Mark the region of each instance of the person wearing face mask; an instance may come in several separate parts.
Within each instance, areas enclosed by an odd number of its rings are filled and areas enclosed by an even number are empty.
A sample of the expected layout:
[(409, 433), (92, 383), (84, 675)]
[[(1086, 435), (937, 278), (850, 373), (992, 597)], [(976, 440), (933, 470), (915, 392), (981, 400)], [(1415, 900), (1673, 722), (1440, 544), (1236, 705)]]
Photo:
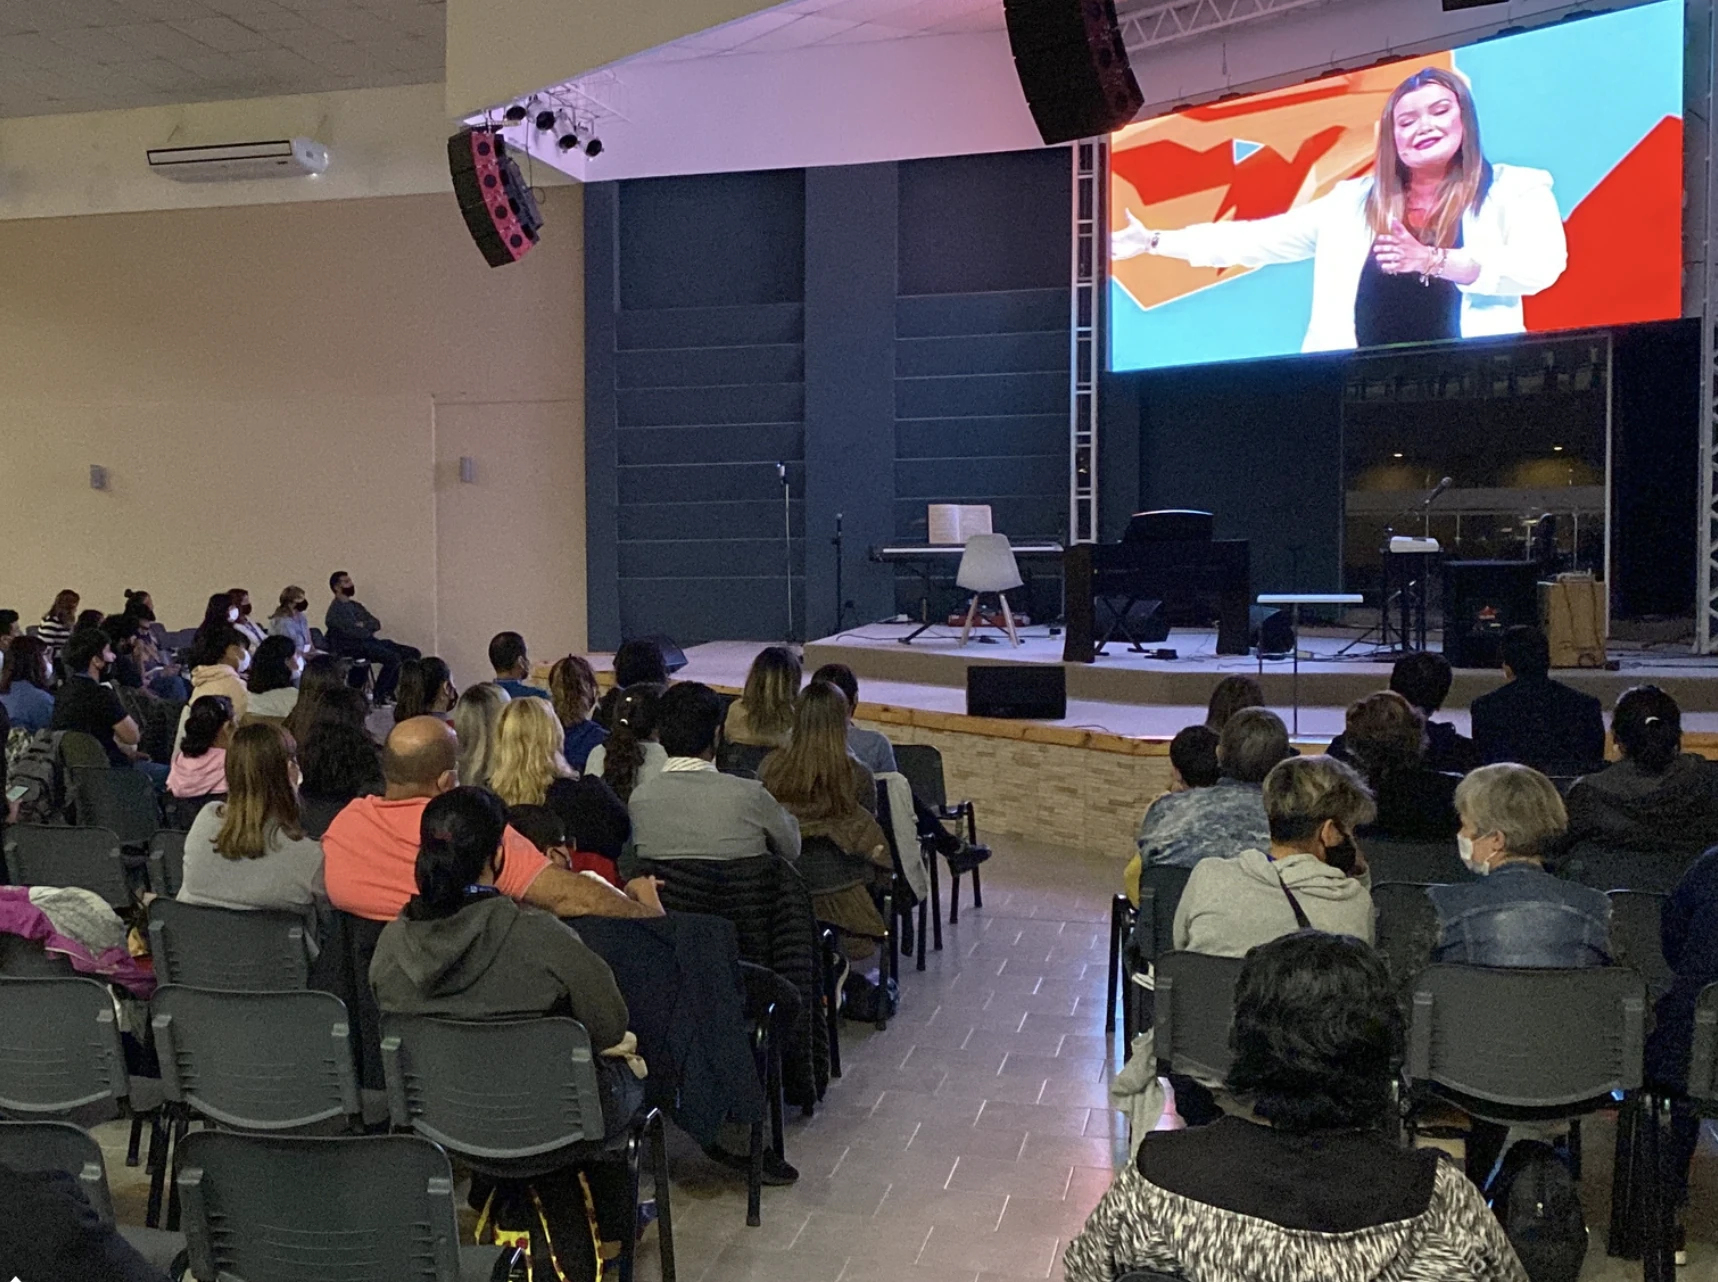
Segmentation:
[(253, 651), (268, 634), (262, 626), (252, 619), (252, 604), (248, 590), (241, 588), (232, 588), (227, 591), (230, 604), (229, 620), (241, 633), (246, 639), (248, 645)]
[(378, 705), (391, 701), (398, 682), (401, 664), (408, 659), (420, 659), (422, 655), (419, 649), (379, 637), (381, 622), (356, 600), (355, 587), (349, 573), (342, 570), (331, 575), (329, 582), (333, 597), (325, 615), (325, 630), (330, 649), (334, 654), (377, 663), (381, 667), (375, 682), (374, 697)]
[(298, 699), (297, 681), (303, 669), (304, 659), (295, 649), (290, 638), (282, 636), (268, 636), (258, 645), (248, 673), (247, 687), (249, 696), (245, 724), (265, 719), (280, 724), (290, 715)]
[[(242, 675), (250, 669), (251, 657), (243, 636), (229, 623), (204, 631), (193, 645), (190, 660), (192, 666), (192, 702), (204, 695), (222, 695), (232, 701), (234, 724), (242, 724), (249, 707), (249, 691)], [(184, 734), (185, 714), (181, 714), (175, 750)]]
[(307, 613), (308, 599), (304, 589), (297, 585), (289, 585), (280, 592), (278, 603), (269, 620), (269, 634), (291, 638), (299, 653), (307, 657), (315, 652)]
[(137, 748), (141, 736), (137, 723), (126, 711), (117, 694), (105, 683), (108, 669), (114, 664), (114, 655), (107, 635), (98, 629), (87, 629), (74, 633), (64, 646), (61, 657), (66, 677), (56, 696), (50, 728), (59, 731), (77, 731), (90, 735), (102, 745), (112, 765), (124, 767), (135, 765), (164, 787), (169, 766), (138, 759)]

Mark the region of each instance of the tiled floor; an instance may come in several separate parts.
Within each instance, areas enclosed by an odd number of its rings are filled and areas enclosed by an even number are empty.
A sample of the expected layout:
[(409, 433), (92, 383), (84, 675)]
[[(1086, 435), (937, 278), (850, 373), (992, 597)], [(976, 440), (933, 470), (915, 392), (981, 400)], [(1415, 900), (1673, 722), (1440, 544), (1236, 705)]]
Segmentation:
[[(921, 976), (905, 964), (901, 1012), (885, 1032), (850, 1023), (843, 1025), (844, 1074), (812, 1119), (789, 1117), (788, 1157), (803, 1173), (795, 1187), (765, 1190), (761, 1228), (744, 1226), (744, 1185), (704, 1158), (683, 1136), (675, 1135), (672, 1197), (681, 1282), (977, 1282), (1060, 1277), (1060, 1254), (1109, 1183), (1114, 1162), (1126, 1154), (1122, 1119), (1106, 1106), (1110, 1048), (1103, 1031), (1108, 905), (1120, 871), (1112, 860), (1006, 840), (985, 870), (986, 906), (963, 914)], [(1594, 1238), (1582, 1282), (1615, 1282), (1640, 1276), (1640, 1268), (1603, 1255), (1612, 1130), (1597, 1120), (1586, 1127), (1588, 1217)], [(1694, 1262), (1680, 1274), (1684, 1282), (1718, 1280), (1718, 1158), (1709, 1143), (1699, 1159), (1690, 1232)], [(102, 1127), (121, 1216), (141, 1222), (142, 1176), (119, 1162), (122, 1129)], [(641, 1246), (639, 1279), (656, 1278), (655, 1232)]]

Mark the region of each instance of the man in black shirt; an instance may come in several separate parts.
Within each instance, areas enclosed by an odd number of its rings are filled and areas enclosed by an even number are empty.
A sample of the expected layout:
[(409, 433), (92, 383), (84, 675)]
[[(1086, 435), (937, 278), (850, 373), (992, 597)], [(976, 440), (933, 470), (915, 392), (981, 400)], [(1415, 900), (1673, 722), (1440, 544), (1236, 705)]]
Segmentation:
[(116, 693), (101, 681), (116, 660), (107, 636), (97, 628), (75, 632), (61, 652), (67, 678), (57, 693), (51, 729), (61, 731), (80, 731), (98, 740), (113, 765), (123, 767), (135, 764), (164, 783), (167, 771), (166, 765), (137, 760), (136, 751), (140, 738), (139, 727), (126, 711)]
[(1584, 774), (1603, 766), (1606, 733), (1600, 700), (1549, 678), (1550, 652), (1545, 634), (1535, 627), (1515, 626), (1507, 630), (1502, 641), (1502, 660), (1508, 683), (1472, 701), (1471, 716), (1474, 743), (1487, 763), (1518, 762), (1554, 777)]

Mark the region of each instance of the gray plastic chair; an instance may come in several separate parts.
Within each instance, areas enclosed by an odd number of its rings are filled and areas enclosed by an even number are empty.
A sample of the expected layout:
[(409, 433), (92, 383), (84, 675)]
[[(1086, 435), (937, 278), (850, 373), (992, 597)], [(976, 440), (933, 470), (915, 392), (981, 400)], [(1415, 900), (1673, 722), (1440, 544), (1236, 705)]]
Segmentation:
[(1668, 895), (1676, 889), (1697, 855), (1684, 852), (1644, 852), (1620, 850), (1579, 850), (1557, 861), (1555, 869), (1557, 875), (1601, 891), (1628, 890)]
[(1416, 884), (1450, 884), (1471, 881), (1476, 878), (1461, 861), (1455, 840), (1413, 840), (1361, 834), (1357, 842), (1365, 856), (1374, 887), (1387, 883), (1400, 882)]
[(1435, 906), (1427, 894), (1427, 886), (1413, 883), (1391, 882), (1371, 887), (1375, 926), (1374, 948), (1383, 958), (1398, 991), (1405, 1003), (1411, 999), (1415, 980), (1432, 960), (1441, 933)]
[(220, 909), (157, 898), (148, 905), (148, 934), (158, 980), (163, 983), (233, 991), (270, 992), (305, 988), (309, 964), (304, 937), (305, 918), (290, 911)]
[(182, 1235), (155, 1229), (116, 1225), (103, 1153), (99, 1144), (88, 1132), (71, 1123), (55, 1121), (0, 1122), (0, 1164), (19, 1171), (63, 1171), (73, 1176), (102, 1226), (116, 1227), (120, 1235), (163, 1273), (186, 1244)]
[(165, 887), (161, 892), (169, 897), (176, 896), (183, 883), (183, 873), (185, 838), (185, 832), (162, 829), (150, 841), (151, 884)]
[[(645, 1134), (650, 1135), (664, 1282), (675, 1280), (664, 1122), (656, 1108), (640, 1109), (619, 1141), (608, 1143), (593, 1053), (587, 1030), (573, 1019), (549, 1018), (481, 1022), (383, 1014), (381, 1051), (392, 1124), (439, 1143), (474, 1169), (502, 1179), (527, 1179), (583, 1161), (625, 1160), (634, 1204), (638, 1194), (640, 1152)], [(636, 1242), (630, 1233), (623, 1243), (619, 1271), (621, 1282), (631, 1281)]]
[(160, 827), (160, 811), (153, 784), (140, 770), (104, 765), (100, 767), (74, 766), (70, 769), (71, 792), (80, 824), (108, 829), (116, 834), (125, 847), (146, 847)]
[(338, 1119), (355, 1126), (361, 1120), (362, 1100), (352, 1055), (346, 1008), (337, 996), (314, 991), (222, 992), (170, 984), (158, 989), (151, 1003), (151, 1022), (166, 1099), (216, 1124), (240, 1130), (266, 1132), (305, 1130)]
[(1675, 976), (1663, 953), (1661, 930), (1662, 909), (1668, 895), (1634, 890), (1613, 890), (1608, 893), (1612, 908), (1610, 937), (1614, 962), (1638, 971), (1646, 981), (1649, 994), (1655, 1001), (1668, 990)]
[(1226, 1078), (1233, 1055), (1230, 1042), (1235, 990), (1243, 963), (1242, 958), (1225, 958), (1185, 951), (1170, 951), (1155, 958), (1154, 1051), (1163, 1072), (1179, 1073), (1206, 1082), (1218, 1082)]
[(1159, 956), (1172, 950), (1174, 919), (1191, 870), (1173, 865), (1150, 865), (1142, 868), (1140, 879), (1140, 903), (1131, 928), (1123, 942), (1122, 977), (1123, 981), (1122, 1010), (1124, 1037), (1124, 1054), (1129, 1054), (1133, 1038), (1154, 1019), (1149, 992), (1133, 982), (1133, 976), (1147, 971)]
[(241, 1278), (246, 1282), (501, 1282), (522, 1264), (518, 1253), (491, 1246), (460, 1247), (452, 1168), (446, 1153), (430, 1142), (410, 1135), (341, 1138), (261, 1137), (218, 1131), (202, 1131), (186, 1136), (178, 1179), (192, 1276), (202, 1282)]
[(81, 976), (64, 978), (0, 978), (0, 1116), (29, 1120), (92, 1116), (112, 1110), (136, 1118), (148, 1118), (151, 1126), (149, 1165), (152, 1176), (147, 1223), (158, 1224), (166, 1167), (166, 1139), (162, 1116), (162, 1093), (159, 1079), (133, 1078), (127, 1072), (114, 1001), (105, 984)]
[[(898, 744), (895, 748), (898, 769), (908, 781), (913, 793), (942, 820), (953, 821), (965, 829), (966, 839), (972, 844), (978, 844), (975, 808), (970, 800), (961, 800), (951, 804), (948, 800), (942, 755), (935, 746), (924, 744)], [(950, 909), (949, 924), (958, 924), (958, 905), (961, 874), (951, 869)], [(971, 869), (974, 909), (982, 908), (982, 890), (979, 867)]]
[(129, 907), (134, 897), (128, 881), (121, 843), (116, 834), (103, 828), (44, 825), (20, 825), (6, 828), (5, 860), (15, 884), (26, 886), (79, 887), (93, 892), (117, 908)]

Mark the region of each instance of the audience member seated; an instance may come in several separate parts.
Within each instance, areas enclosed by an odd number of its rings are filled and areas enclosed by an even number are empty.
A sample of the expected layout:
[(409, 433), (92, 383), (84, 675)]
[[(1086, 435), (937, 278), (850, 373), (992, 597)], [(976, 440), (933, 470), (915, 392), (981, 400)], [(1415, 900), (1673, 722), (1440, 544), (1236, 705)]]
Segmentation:
[(1247, 954), (1236, 989), (1228, 1089), (1251, 1104), (1257, 1122), (1231, 1115), (1208, 1126), (1145, 1134), (1135, 1160), (1124, 1166), (1062, 1259), (1066, 1282), (1111, 1282), (1127, 1272), (1145, 1270), (1216, 1282), (1254, 1282), (1261, 1278), (1316, 1278), (1323, 1282), (1375, 1282), (1388, 1278), (1528, 1280), (1502, 1227), (1477, 1188), (1435, 1149), (1402, 1148), (1396, 1140), (1395, 1088), (1404, 1054), (1403, 1022), (1390, 976), (1378, 955), (1351, 939), (1304, 931), (1255, 947)]
[(728, 707), (724, 727), (725, 742), (756, 747), (779, 748), (786, 744), (790, 735), (802, 677), (801, 663), (793, 651), (783, 646), (770, 646), (759, 652), (750, 667), (741, 697)]
[(575, 871), (592, 870), (618, 886), (622, 884), (618, 869), (624, 850), (632, 835), (631, 819), (624, 802), (601, 777), (586, 775), (576, 780), (558, 779), (549, 787), (544, 806), (556, 815), (572, 852)]
[(189, 685), (173, 655), (164, 650), (165, 633), (157, 622), (151, 595), (147, 590), (126, 589), (123, 616), (136, 621), (136, 634), (132, 644), (132, 654), (141, 671), (144, 687), (160, 698), (177, 702), (186, 702), (189, 696)]
[[(1461, 775), (1483, 763), (1472, 740), (1459, 734), (1451, 723), (1432, 720), (1433, 715), (1440, 710), (1453, 682), (1453, 668), (1441, 652), (1415, 651), (1402, 656), (1394, 663), (1388, 689), (1404, 698), (1419, 711), (1424, 721), (1425, 737), (1423, 763), (1427, 769)], [(1338, 734), (1331, 744), (1328, 754), (1344, 760), (1349, 759), (1345, 734)]]
[(1652, 854), (1682, 854), (1691, 858), (1718, 842), (1718, 766), (1697, 755), (1681, 752), (1681, 712), (1673, 697), (1654, 685), (1629, 688), (1618, 700), (1612, 718), (1612, 734), (1622, 759), (1576, 781), (1566, 796), (1569, 823), (1562, 854), (1615, 850)]
[(298, 696), (284, 723), (284, 728), (301, 747), (308, 741), (313, 727), (325, 721), (337, 721), (360, 730), (365, 729), (370, 708), (361, 693), (351, 688), (347, 683), (345, 661), (330, 655), (313, 655), (306, 663), (298, 684)]
[(22, 1171), (0, 1163), (0, 1203), (7, 1208), (0, 1220), (0, 1265), (7, 1277), (37, 1282), (164, 1282), (166, 1275), (149, 1261), (91, 1206), (75, 1174), (59, 1171)]
[[(505, 890), (519, 845), (532, 849), (506, 823), (500, 802), (479, 788), (459, 787), (428, 801), (416, 818), (418, 849), (412, 860), (413, 893), (381, 933), (369, 971), (378, 1004), (384, 1012), (476, 1021), (565, 1015), (584, 1025), (594, 1051), (608, 1136), (622, 1135), (643, 1098), (643, 1084), (631, 1068), (627, 1008), (608, 965), (584, 944), (572, 928), (534, 907), (520, 907)], [(638, 1227), (622, 1161), (583, 1164), (533, 1178), (532, 1185), (547, 1215), (550, 1237), (571, 1255), (573, 1243), (590, 1240), (580, 1174), (589, 1185), (604, 1256), (618, 1255), (619, 1243)], [(480, 1207), (487, 1191), (478, 1176), (471, 1201)]]
[[(453, 730), (435, 718), (418, 717), (398, 724), (388, 737), (383, 757), (384, 796), (355, 798), (338, 813), (324, 835), (325, 876), (330, 902), (337, 908), (371, 920), (387, 921), (398, 915), (414, 892), (419, 823), (430, 800), (458, 786), (457, 763), (458, 746)], [(503, 867), (497, 870), (496, 886), (505, 895), (564, 917), (591, 915), (622, 917), (660, 916), (662, 912), (651, 878), (633, 879), (624, 895), (596, 879), (554, 868), (525, 838), (508, 828), (502, 839)]]
[(623, 691), (635, 685), (648, 684), (665, 687), (669, 680), (665, 659), (657, 643), (649, 638), (624, 641), (613, 656), (612, 665), (614, 684), (604, 695), (598, 706), (597, 721), (610, 731), (614, 729), (613, 710)]
[(510, 699), (506, 692), (490, 681), (469, 687), (456, 702), (451, 723), (456, 733), (459, 752), (458, 767), (461, 779), (474, 786), (487, 786), (495, 757), (495, 739), (499, 720)]
[(1377, 817), (1364, 834), (1397, 839), (1434, 840), (1452, 838), (1459, 826), (1453, 800), (1460, 776), (1428, 769), (1423, 762), (1424, 732), (1421, 714), (1404, 696), (1386, 690), (1366, 697), (1348, 707), (1345, 734), (1349, 760), (1367, 781), (1376, 801)]
[(801, 852), (798, 824), (758, 781), (717, 772), (714, 762), (724, 716), (723, 699), (703, 683), (682, 682), (668, 688), (657, 705), (658, 733), (667, 759), (661, 771), (636, 783), (629, 800), (637, 857), (650, 860), (687, 859), (738, 860), (773, 852), (791, 861)]
[(116, 693), (103, 682), (106, 671), (115, 660), (106, 635), (96, 628), (76, 633), (65, 644), (61, 657), (65, 678), (56, 695), (50, 729), (61, 731), (78, 731), (89, 735), (102, 744), (111, 764), (118, 766), (138, 765), (158, 786), (164, 786), (169, 766), (137, 759), (136, 750), (141, 736), (136, 722), (127, 714)]
[(549, 690), (529, 683), (531, 667), (524, 638), (518, 632), (504, 631), (491, 638), (488, 649), (489, 660), (495, 673), (494, 681), (513, 699), (531, 697), (550, 700)]
[(452, 682), (450, 667), (438, 657), (428, 656), (420, 659), (402, 662), (400, 679), (396, 689), (395, 720), (399, 721), (422, 715), (432, 716), (451, 724), (453, 710), (459, 695)]
[(73, 632), (100, 627), (102, 620), (105, 616), (100, 609), (90, 608), (79, 612), (73, 624)]
[(12, 727), (33, 732), (49, 728), (54, 714), (55, 698), (49, 691), (51, 681), (47, 646), (38, 638), (18, 635), (6, 648), (3, 662), (0, 662), (0, 703), (7, 711)]
[[(789, 745), (769, 752), (759, 771), (759, 781), (797, 823), (802, 850), (800, 866), (811, 891), (818, 919), (841, 929), (850, 959), (868, 957), (874, 949), (870, 941), (884, 936), (887, 928), (869, 891), (886, 888), (893, 880), (893, 859), (885, 836), (875, 817), (878, 790), (872, 772), (848, 753), (846, 734), (850, 706), (844, 693), (828, 682), (813, 682), (799, 695)], [(815, 859), (804, 844), (817, 837), (832, 841), (847, 858), (835, 864)]]
[(25, 635), (18, 610), (0, 608), (0, 654), (4, 653), (14, 638)]
[(645, 683), (627, 687), (612, 708), (609, 738), (592, 749), (587, 759), (585, 773), (605, 780), (623, 803), (628, 802), (634, 789), (639, 783), (660, 773), (666, 764), (667, 755), (658, 739), (658, 703), (666, 687), (656, 684)]
[(1193, 868), (1175, 916), (1172, 935), (1175, 948), (1213, 955), (1239, 957), (1256, 945), (1300, 929), (1317, 929), (1373, 942), (1373, 906), (1364, 878), (1366, 869), (1353, 835), (1375, 816), (1375, 805), (1364, 783), (1352, 768), (1327, 756), (1290, 758), (1277, 764), (1265, 778), (1261, 794), (1270, 832), (1268, 850), (1250, 847), (1231, 859), (1207, 859)]
[(237, 614), (231, 621), (246, 639), (248, 647), (254, 651), (269, 634), (263, 627), (252, 618), (253, 608), (248, 590), (243, 588), (231, 588), (228, 593), (229, 599)]
[(1454, 795), (1461, 822), (1457, 839), (1463, 862), (1480, 877), (1476, 882), (1431, 886), (1427, 892), (1438, 912), (1440, 935), (1434, 960), (1485, 966), (1571, 968), (1609, 964), (1610, 901), (1603, 892), (1556, 878), (1543, 869), (1544, 856), (1563, 835), (1567, 824), (1564, 802), (1551, 781), (1537, 770), (1512, 762), (1481, 767), (1463, 778)]
[(553, 782), (577, 777), (562, 757), (563, 731), (550, 703), (544, 698), (528, 695), (513, 698), (501, 711), (494, 739), (493, 760), (486, 786), (507, 805), (542, 805)]
[(188, 709), (182, 740), (171, 761), (166, 790), (175, 798), (187, 799), (213, 796), (227, 792), (226, 758), (235, 728), (230, 700), (220, 695), (204, 695), (195, 700)]
[[(559, 814), (547, 805), (520, 805), (507, 807), (507, 822), (529, 840), (557, 867), (580, 873), (588, 873), (618, 887), (622, 885), (615, 861), (594, 852), (578, 850), (576, 841), (569, 833)], [(566, 780), (569, 786), (577, 786), (578, 781)]]
[(299, 585), (289, 585), (281, 591), (277, 605), (269, 620), (269, 634), (288, 637), (300, 654), (309, 657), (315, 649), (307, 613), (308, 607), (307, 593)]
[(555, 712), (564, 730), (562, 751), (567, 764), (576, 771), (584, 771), (591, 750), (606, 740), (608, 731), (593, 718), (599, 695), (596, 677), (588, 661), (581, 656), (568, 654), (554, 664), (549, 675), (550, 694)]
[(381, 669), (375, 680), (374, 697), (379, 704), (391, 701), (398, 679), (400, 665), (405, 659), (422, 657), (415, 647), (380, 637), (381, 622), (356, 600), (354, 582), (346, 571), (338, 571), (330, 576), (329, 585), (334, 596), (325, 613), (325, 636), (330, 649), (334, 654), (376, 663)]
[(302, 774), (300, 785), (300, 820), (308, 836), (320, 839), (336, 815), (355, 797), (381, 795), (384, 790), (380, 754), (372, 738), (360, 727), (343, 720), (326, 719), (314, 723), (297, 754)]
[(303, 658), (295, 649), (290, 637), (268, 636), (259, 643), (255, 651), (248, 676), (248, 701), (246, 723), (264, 719), (282, 725), (292, 711), (300, 694), (295, 683), (303, 669)]
[(80, 601), (79, 594), (70, 589), (64, 589), (57, 593), (49, 609), (43, 616), (36, 628), (36, 636), (47, 647), (50, 657), (57, 660), (61, 649), (69, 641), (73, 631)]
[(852, 669), (845, 664), (831, 663), (820, 667), (812, 676), (812, 682), (827, 682), (843, 692), (848, 702), (848, 726), (846, 734), (848, 751), (874, 775), (897, 772), (898, 768), (892, 743), (883, 733), (854, 725), (858, 701), (858, 683)]
[(1144, 864), (1192, 867), (1209, 856), (1234, 857), (1245, 849), (1263, 849), (1270, 843), (1260, 785), (1274, 766), (1291, 755), (1287, 729), (1276, 715), (1263, 708), (1248, 707), (1229, 717), (1219, 737), (1218, 760), (1222, 777), (1212, 786), (1168, 793), (1153, 802), (1142, 819), (1135, 843)]
[[(228, 592), (219, 592), (210, 595), (206, 603), (205, 613), (196, 630), (189, 648), (193, 655), (207, 647), (209, 636), (235, 626), (239, 617), (238, 611)], [(246, 651), (250, 650), (250, 641), (241, 634)]]
[(1488, 763), (1511, 762), (1527, 765), (1550, 776), (1570, 777), (1603, 768), (1606, 733), (1599, 699), (1549, 678), (1550, 648), (1544, 633), (1535, 627), (1518, 626), (1506, 630), (1502, 643), (1502, 662), (1507, 684), (1475, 699), (1470, 707), (1474, 741), (1478, 754)]
[(227, 754), (227, 799), (202, 808), (186, 837), (183, 880), (176, 897), (180, 902), (232, 909), (272, 909), (304, 912), (314, 928), (316, 907), (325, 901), (322, 846), (302, 826), (298, 785), (300, 777), (291, 742), (283, 730), (271, 724), (259, 723), (238, 728)]
[[(1170, 785), (1164, 796), (1215, 785), (1222, 776), (1217, 754), (1220, 737), (1204, 724), (1185, 727), (1174, 736), (1169, 745)], [(1143, 857), (1137, 846), (1123, 873), (1124, 889), (1131, 903), (1137, 910)]]
[[(202, 631), (189, 656), (192, 665), (191, 686), (192, 701), (205, 695), (222, 695), (231, 701), (236, 721), (242, 724), (249, 710), (249, 691), (241, 675), (248, 670), (251, 658), (242, 635), (230, 624), (221, 624)], [(179, 734), (183, 735), (184, 717), (182, 713)]]
[(1209, 699), (1205, 726), (1220, 735), (1228, 721), (1236, 713), (1247, 708), (1262, 708), (1266, 706), (1261, 684), (1251, 676), (1234, 675), (1223, 678), (1218, 682)]

